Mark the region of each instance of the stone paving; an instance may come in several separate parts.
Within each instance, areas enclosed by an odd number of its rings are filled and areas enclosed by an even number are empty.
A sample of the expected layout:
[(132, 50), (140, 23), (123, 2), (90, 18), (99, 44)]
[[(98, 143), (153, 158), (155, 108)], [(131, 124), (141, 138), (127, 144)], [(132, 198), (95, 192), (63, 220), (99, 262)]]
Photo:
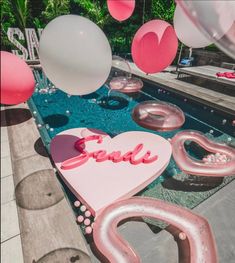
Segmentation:
[[(1, 154), (1, 241), (1, 262), (6, 263), (19, 263), (48, 262), (70, 262), (69, 259), (81, 258), (81, 262), (88, 263), (90, 262), (83, 236), (79, 228), (76, 223), (76, 219), (56, 177), (48, 155), (44, 154), (38, 147), (42, 147), (45, 153), (45, 147), (34, 144), (39, 140), (39, 133), (26, 104), (22, 104), (15, 106), (9, 107), (5, 110), (1, 108)], [(7, 128), (3, 113), (6, 113), (8, 127)]]
[[(21, 239), (17, 209), (14, 192), (14, 187), (12, 167), (11, 158), (8, 135), (7, 127), (3, 125), (1, 128), (1, 262), (6, 263), (24, 263), (23, 259)], [(5, 116), (1, 116), (1, 123), (5, 124)], [(5, 108), (1, 107), (1, 111)]]

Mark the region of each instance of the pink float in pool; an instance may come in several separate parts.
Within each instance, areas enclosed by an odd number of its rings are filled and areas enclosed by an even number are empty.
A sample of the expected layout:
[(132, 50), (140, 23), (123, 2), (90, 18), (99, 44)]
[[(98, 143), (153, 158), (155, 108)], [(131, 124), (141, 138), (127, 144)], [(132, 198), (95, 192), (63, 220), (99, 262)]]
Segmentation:
[(110, 89), (113, 90), (117, 90), (123, 93), (134, 93), (138, 92), (142, 89), (143, 85), (143, 83), (141, 79), (130, 77), (130, 78), (123, 76), (119, 77), (114, 77), (110, 82)]
[(112, 61), (113, 73), (113, 77), (111, 80), (109, 85), (111, 90), (115, 90), (124, 93), (134, 93), (138, 92), (142, 89), (143, 85), (143, 84), (142, 80), (134, 77), (132, 77), (131, 68), (127, 60), (118, 56), (113, 56)]
[(171, 154), (171, 144), (165, 139), (158, 135), (146, 132), (134, 131), (122, 133), (113, 138), (100, 131), (83, 128), (76, 128), (64, 131), (56, 135), (51, 142), (51, 155), (59, 174), (69, 188), (74, 194), (78, 200), (83, 203), (93, 216), (98, 215), (104, 207), (113, 203), (114, 201), (129, 197), (139, 192), (159, 176), (166, 168), (170, 160)]
[[(171, 141), (173, 152), (173, 156), (177, 164), (181, 170), (188, 174), (198, 175), (203, 176), (210, 176), (217, 177), (230, 176), (235, 174), (235, 149), (231, 147), (226, 144), (213, 142), (201, 133), (196, 131), (184, 131), (178, 133), (173, 137)], [(190, 158), (185, 149), (184, 144), (187, 141), (192, 141), (198, 144), (206, 150), (215, 154), (211, 154), (200, 160)]]
[[(120, 222), (121, 222), (132, 217), (146, 217), (161, 220), (172, 225), (181, 231), (179, 234), (179, 239), (183, 240), (187, 238), (188, 240), (190, 250), (188, 253), (187, 262), (196, 263), (202, 262), (209, 263), (214, 263), (218, 262), (215, 241), (210, 227), (207, 221), (202, 217), (193, 213), (189, 210), (160, 200), (140, 197), (134, 197), (129, 199), (117, 202), (116, 202), (105, 208), (101, 214), (97, 216), (94, 225), (94, 231), (93, 236), (96, 247), (104, 256), (109, 262), (116, 263), (138, 263), (142, 262), (140, 258), (133, 248), (129, 244), (118, 232), (117, 228)], [(180, 247), (183, 248), (182, 244)]]
[(151, 101), (146, 101), (137, 105), (134, 109), (132, 113), (132, 117), (136, 123), (145, 128), (152, 129), (150, 130), (164, 131), (168, 131), (180, 128), (184, 123), (185, 121), (185, 117), (183, 112), (180, 108), (173, 104), (163, 102)]

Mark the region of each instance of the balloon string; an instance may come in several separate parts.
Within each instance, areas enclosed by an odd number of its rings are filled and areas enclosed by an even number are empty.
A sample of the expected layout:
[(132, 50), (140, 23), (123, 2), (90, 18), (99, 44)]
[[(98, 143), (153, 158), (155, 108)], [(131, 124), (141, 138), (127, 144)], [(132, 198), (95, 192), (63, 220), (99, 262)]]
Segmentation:
[(181, 43), (180, 50), (177, 63), (176, 71), (178, 71), (179, 65), (181, 58), (183, 46), (184, 46), (183, 43)]
[(142, 24), (144, 24), (145, 20), (145, 0), (143, 0), (143, 13), (142, 20)]
[(96, 15), (96, 19), (98, 19), (99, 9), (98, 10), (98, 5), (95, 0), (93, 0), (93, 6), (95, 10), (96, 14), (94, 15)]

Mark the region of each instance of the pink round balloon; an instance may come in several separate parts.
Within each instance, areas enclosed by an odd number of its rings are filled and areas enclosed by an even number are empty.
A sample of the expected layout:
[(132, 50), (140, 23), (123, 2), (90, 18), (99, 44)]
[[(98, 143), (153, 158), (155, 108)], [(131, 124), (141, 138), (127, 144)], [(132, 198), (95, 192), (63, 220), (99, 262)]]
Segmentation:
[(113, 18), (119, 21), (123, 21), (129, 18), (132, 14), (135, 8), (135, 0), (107, 0), (107, 3), (108, 9), (110, 13)]
[(1, 103), (10, 105), (17, 104), (24, 102), (31, 97), (34, 91), (35, 83), (34, 77), (32, 72), (28, 65), (23, 60), (19, 58), (15, 55), (9, 52), (1, 51)]
[(162, 20), (153, 20), (144, 24), (136, 33), (133, 40), (132, 45), (132, 57), (137, 67), (146, 73), (156, 73), (161, 71), (171, 64), (175, 57), (177, 52), (178, 45), (178, 41), (173, 27), (168, 23)]

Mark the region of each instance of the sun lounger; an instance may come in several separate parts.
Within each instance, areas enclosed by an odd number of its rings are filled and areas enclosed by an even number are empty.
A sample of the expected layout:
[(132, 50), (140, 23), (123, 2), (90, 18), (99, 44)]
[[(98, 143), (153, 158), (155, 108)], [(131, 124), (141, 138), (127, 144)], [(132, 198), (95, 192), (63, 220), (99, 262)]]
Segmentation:
[(231, 85), (235, 86), (235, 79), (231, 79), (224, 77), (217, 77), (216, 73), (221, 72), (235, 72), (232, 70), (230, 70), (223, 68), (207, 65), (205, 66), (190, 67), (184, 68), (179, 68), (178, 71), (178, 79), (182, 77), (181, 76), (187, 74), (185, 75), (195, 76), (197, 77), (206, 79), (229, 85)]

